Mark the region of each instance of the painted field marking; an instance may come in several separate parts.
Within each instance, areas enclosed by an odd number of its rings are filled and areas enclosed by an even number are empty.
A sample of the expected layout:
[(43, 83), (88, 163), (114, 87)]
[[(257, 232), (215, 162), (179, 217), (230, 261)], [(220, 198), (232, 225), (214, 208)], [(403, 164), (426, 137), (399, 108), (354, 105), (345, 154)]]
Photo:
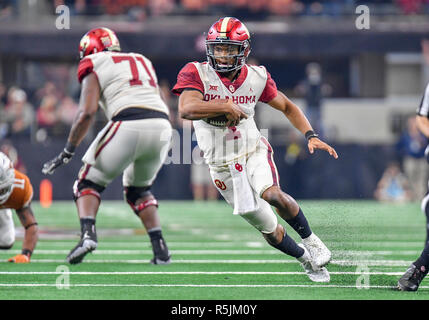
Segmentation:
[[(171, 261), (175, 264), (298, 264), (299, 262), (295, 260), (259, 260), (253, 259), (242, 260), (200, 259), (196, 260), (174, 259)], [(345, 266), (356, 266), (360, 265), (371, 266), (388, 266), (392, 267), (397, 266), (408, 266), (414, 261), (408, 260), (334, 260), (329, 263), (331, 264)], [(149, 260), (136, 259), (134, 260), (123, 260), (87, 259), (83, 263), (109, 263), (132, 264), (147, 264)], [(65, 259), (32, 259), (31, 263), (65, 263)], [(0, 261), (0, 263), (10, 263), (5, 260)]]
[[(80, 271), (78, 272), (67, 272), (68, 274), (73, 275), (306, 275), (305, 272), (244, 272), (227, 271), (217, 272), (193, 271), (187, 272), (188, 271), (161, 272), (147, 272), (143, 271), (131, 272), (128, 271), (124, 272), (90, 272)], [(0, 271), (0, 275), (55, 275), (64, 274), (63, 272), (59, 272), (29, 271)], [(400, 276), (405, 272), (358, 272), (360, 273), (352, 272), (330, 272), (331, 275), (363, 275), (361, 274), (374, 275)]]
[[(370, 242), (387, 241), (399, 242), (406, 241), (420, 242), (423, 246), (425, 236), (422, 232), (421, 234), (414, 232), (400, 234), (367, 235), (366, 234), (364, 239), (357, 239), (345, 236), (345, 237), (326, 235), (319, 237), (326, 243), (340, 242), (343, 243), (353, 243), (355, 244), (364, 241)], [(199, 234), (175, 235), (170, 235), (166, 236), (166, 242), (180, 242), (187, 241), (192, 235), (197, 243), (199, 241), (203, 243), (211, 241), (232, 242), (251, 242), (262, 239), (252, 234), (243, 233), (238, 236), (230, 234), (217, 234), (213, 235), (205, 230), (200, 230)], [(104, 229), (100, 229), (98, 234), (100, 239), (106, 238), (106, 241), (110, 241), (114, 236), (137, 236), (143, 241), (147, 241), (148, 237), (146, 234), (136, 234), (136, 229), (113, 229), (115, 233), (111, 235), (107, 232), (103, 233)], [(61, 241), (66, 240), (73, 242), (80, 240), (78, 232), (72, 234), (68, 233), (57, 233), (53, 234), (45, 233), (41, 233), (39, 237), (40, 241), (53, 241), (57, 240)], [(17, 228), (16, 231), (16, 235), (21, 241), (24, 235), (23, 229)]]
[[(269, 245), (265, 242), (252, 241), (238, 242), (224, 242), (220, 241), (216, 242), (201, 242), (197, 241), (191, 242), (184, 242), (168, 241), (167, 245), (171, 248), (180, 247), (204, 247), (208, 248), (231, 247), (265, 248)], [(404, 248), (414, 247), (423, 249), (424, 241), (354, 241), (356, 242), (347, 241), (342, 243), (330, 242), (326, 242), (328, 247), (335, 247), (341, 245), (341, 247), (354, 246), (390, 247), (406, 247)], [(120, 247), (128, 248), (133, 247), (141, 248), (149, 245), (149, 242), (143, 241), (139, 242), (137, 241), (133, 242), (121, 241), (117, 242), (105, 241), (99, 241), (99, 248)], [(54, 247), (73, 246), (76, 241), (72, 240), (68, 241), (38, 241), (38, 247)]]
[[(203, 247), (208, 248), (233, 247), (262, 248), (269, 248), (269, 245), (265, 242), (250, 241), (244, 242), (182, 242), (178, 242), (168, 241), (169, 248), (182, 247), (199, 248)], [(128, 248), (133, 247), (142, 248), (150, 246), (150, 242), (146, 241), (138, 242), (112, 242), (100, 241), (98, 244), (98, 248), (121, 247)], [(39, 241), (37, 245), (39, 247), (61, 247), (74, 246), (76, 241), (63, 241), (47, 242)]]
[[(219, 249), (221, 250), (170, 250), (172, 254), (197, 255), (222, 255), (220, 254), (229, 255), (244, 255), (267, 254), (277, 254), (281, 253), (277, 250), (225, 250)], [(147, 254), (153, 254), (153, 251), (151, 249), (145, 250), (102, 250), (97, 249), (91, 253), (97, 255), (124, 255)], [(37, 249), (37, 254), (53, 255), (60, 254), (68, 254), (71, 250), (51, 250)], [(21, 253), (21, 250), (10, 250), (6, 252), (9, 254), (17, 254)]]
[[(226, 288), (346, 288), (357, 289), (355, 285), (305, 285), (301, 284), (289, 285), (284, 284), (274, 285), (270, 284), (250, 285), (245, 284), (235, 285), (213, 284), (70, 284), (70, 287), (182, 287), (205, 288), (213, 287)], [(56, 287), (56, 284), (33, 283), (15, 284), (0, 283), (0, 287)], [(397, 286), (368, 286), (368, 288), (373, 289), (395, 289)], [(428, 289), (429, 286), (420, 286), (419, 289)]]
[[(212, 250), (170, 250), (172, 254), (183, 255), (248, 255), (281, 254), (278, 250), (265, 249), (241, 250), (234, 250), (222, 249)], [(410, 255), (417, 255), (421, 253), (421, 250), (401, 250), (397, 251), (387, 250), (373, 250), (375, 251), (367, 250), (363, 251), (355, 250), (332, 250), (332, 255), (343, 256), (383, 256), (396, 255), (394, 256), (403, 255), (407, 256)], [(98, 249), (91, 253), (95, 255), (126, 255), (149, 254), (153, 253), (152, 249), (142, 250), (129, 250), (125, 249), (109, 250)], [(34, 253), (47, 255), (68, 254), (71, 250), (60, 250), (36, 249), (38, 250)], [(21, 253), (21, 250), (8, 250), (0, 254), (17, 254)]]

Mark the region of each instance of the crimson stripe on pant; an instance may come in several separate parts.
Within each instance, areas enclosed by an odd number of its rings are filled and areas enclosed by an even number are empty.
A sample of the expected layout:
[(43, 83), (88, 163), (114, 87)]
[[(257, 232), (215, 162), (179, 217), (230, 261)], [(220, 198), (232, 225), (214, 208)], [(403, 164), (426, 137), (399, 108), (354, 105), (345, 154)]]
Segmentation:
[[(121, 120), (116, 127), (115, 127), (113, 132), (109, 138), (99, 147), (95, 155), (95, 158), (97, 158), (97, 157), (102, 150), (111, 140), (115, 135), (122, 122)], [(111, 128), (111, 126), (108, 131), (109, 132)], [(107, 136), (106, 134), (105, 136)]]
[(275, 166), (273, 159), (273, 150), (271, 146), (264, 136), (260, 138), (267, 147), (268, 148), (267, 159), (270, 166), (273, 179), (273, 185), (278, 186), (279, 184), (278, 182), (279, 180), (276, 167)]

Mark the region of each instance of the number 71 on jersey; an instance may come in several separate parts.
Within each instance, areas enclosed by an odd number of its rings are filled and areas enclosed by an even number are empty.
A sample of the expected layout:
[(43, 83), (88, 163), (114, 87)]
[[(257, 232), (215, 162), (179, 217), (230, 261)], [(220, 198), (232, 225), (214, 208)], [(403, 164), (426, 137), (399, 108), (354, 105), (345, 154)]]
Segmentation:
[(130, 81), (130, 86), (141, 85), (143, 84), (143, 82), (140, 78), (139, 72), (137, 66), (137, 62), (140, 62), (143, 67), (145, 70), (149, 78), (149, 84), (156, 89), (157, 85), (144, 60), (142, 57), (135, 57), (127, 55), (116, 55), (112, 57), (112, 58), (115, 64), (120, 63), (124, 61), (128, 61), (130, 66), (132, 77)]

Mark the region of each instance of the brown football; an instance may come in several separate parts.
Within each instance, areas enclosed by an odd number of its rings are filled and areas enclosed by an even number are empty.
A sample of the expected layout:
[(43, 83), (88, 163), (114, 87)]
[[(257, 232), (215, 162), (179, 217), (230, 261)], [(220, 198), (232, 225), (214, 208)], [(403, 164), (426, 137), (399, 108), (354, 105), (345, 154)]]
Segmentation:
[(219, 127), (225, 127), (228, 121), (225, 115), (221, 115), (219, 116), (218, 116), (210, 118), (205, 118), (204, 121), (205, 121), (211, 125)]

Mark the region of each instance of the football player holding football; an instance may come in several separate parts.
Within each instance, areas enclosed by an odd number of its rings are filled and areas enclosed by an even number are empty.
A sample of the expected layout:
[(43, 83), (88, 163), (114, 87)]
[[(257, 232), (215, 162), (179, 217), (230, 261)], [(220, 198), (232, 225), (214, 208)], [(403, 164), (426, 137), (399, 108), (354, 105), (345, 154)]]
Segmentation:
[(17, 263), (26, 263), (30, 262), (31, 256), (36, 246), (38, 239), (38, 230), (37, 223), (31, 208), (31, 202), (33, 195), (33, 189), (28, 177), (22, 173), (14, 169), (11, 161), (4, 153), (0, 152), (0, 249), (9, 249), (13, 246), (15, 239), (15, 232), (11, 209), (14, 209), (19, 218), (22, 225), (25, 229), (24, 241), (23, 241), (21, 253), (7, 260), (10, 262)]
[[(336, 159), (338, 155), (332, 147), (320, 140), (302, 111), (282, 93), (277, 90), (275, 83), (264, 66), (252, 66), (245, 63), (251, 50), (249, 32), (245, 25), (236, 18), (225, 17), (214, 23), (209, 30), (206, 39), (207, 62), (194, 62), (186, 64), (177, 76), (177, 82), (172, 91), (179, 96), (179, 111), (182, 117), (193, 121), (199, 146), (209, 167), (213, 181), (224, 198), (234, 209), (233, 213), (241, 216), (262, 233), (268, 243), (279, 250), (298, 259), (312, 281), (328, 282), (330, 277), (326, 267), (331, 258), (331, 252), (311, 230), (305, 216), (297, 203), (292, 197), (281, 190), (277, 170), (273, 160), (273, 150), (266, 138), (262, 136), (254, 121), (255, 105), (258, 101), (264, 102), (283, 113), (288, 119), (308, 139), (308, 149), (312, 155), (316, 149), (325, 150)], [(277, 217), (271, 209), (271, 205), (275, 207), (278, 214), (300, 235), (303, 243), (298, 245), (286, 232), (285, 228), (277, 222)]]
[(79, 109), (69, 134), (67, 143), (63, 151), (55, 158), (44, 164), (43, 173), (52, 174), (59, 166), (67, 163), (71, 160), (76, 148), (82, 141), (91, 125), (99, 105), (109, 120), (105, 127), (101, 130), (83, 157), (83, 166), (74, 185), (74, 196), (81, 224), (81, 239), (65, 259), (72, 264), (80, 263), (86, 254), (97, 248), (97, 238), (95, 226), (97, 213), (101, 200), (100, 195), (108, 184), (117, 176), (123, 172), (124, 197), (135, 213), (141, 220), (150, 237), (154, 256), (150, 263), (157, 264), (170, 264), (170, 253), (162, 235), (159, 217), (157, 212), (158, 202), (151, 192), (151, 187), (168, 153), (172, 132), (172, 128), (168, 119), (169, 109), (160, 96), (156, 73), (150, 60), (141, 54), (121, 52), (119, 40), (113, 31), (107, 28), (97, 28), (87, 32), (80, 41), (79, 51), (81, 59), (78, 68), (78, 80), (82, 83)]

